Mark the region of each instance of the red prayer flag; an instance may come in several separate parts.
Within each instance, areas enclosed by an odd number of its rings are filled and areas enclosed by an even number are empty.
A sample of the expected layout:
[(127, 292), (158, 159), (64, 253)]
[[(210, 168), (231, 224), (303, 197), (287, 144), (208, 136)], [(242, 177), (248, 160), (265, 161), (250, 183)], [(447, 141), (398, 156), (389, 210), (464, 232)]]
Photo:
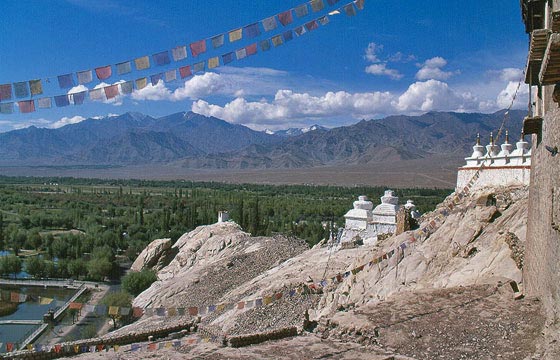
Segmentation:
[(143, 309), (139, 307), (133, 307), (133, 317), (138, 318), (142, 317), (143, 313)]
[(293, 22), (292, 10), (288, 10), (279, 14), (278, 15), (279, 20), (282, 25), (285, 26)]
[(11, 343), (6, 343), (6, 348), (7, 352), (12, 352), (14, 347), (14, 344), (10, 342)]
[(21, 113), (30, 113), (35, 111), (35, 107), (34, 100), (26, 100), (24, 101), (19, 101), (18, 104), (19, 108)]
[(246, 302), (242, 301), (238, 303), (237, 306), (238, 309), (243, 309), (245, 307), (245, 303)]
[(198, 308), (196, 307), (189, 307), (188, 309), (189, 315), (194, 316), (196, 316), (198, 313)]
[(313, 20), (305, 24), (306, 29), (309, 31), (310, 31), (314, 30), (318, 28), (318, 24), (317, 21)]
[(97, 68), (95, 70), (98, 79), (103, 80), (108, 78), (111, 77), (112, 73), (111, 66), (109, 65), (106, 66)]
[(1, 85), (0, 86), (0, 100), (7, 100), (12, 98), (12, 85), (10, 84), (3, 84)]
[(11, 292), (10, 297), (10, 301), (13, 302), (18, 303), (19, 301), (19, 293), (13, 292)]
[(180, 67), (179, 70), (181, 78), (184, 78), (192, 75), (191, 68), (189, 64), (188, 66)]
[(55, 344), (54, 348), (56, 353), (60, 353), (61, 352), (61, 348), (62, 348), (60, 344)]
[(150, 343), (148, 346), (148, 350), (157, 350), (157, 344), (155, 343)]
[(75, 302), (71, 302), (69, 305), (69, 309), (79, 310), (81, 309), (83, 304), (81, 303)]
[(277, 300), (281, 299), (283, 295), (280, 291), (279, 293), (277, 293), (274, 295), (274, 299)]
[(118, 84), (117, 84), (105, 87), (104, 88), (105, 94), (107, 99), (110, 99), (115, 97), (119, 95), (118, 86)]
[(190, 44), (190, 48), (193, 56), (197, 56), (202, 53), (206, 52), (206, 42), (205, 40), (201, 40)]
[(96, 347), (98, 352), (100, 352), (104, 349), (104, 345), (102, 344), (98, 344)]
[(248, 56), (253, 55), (257, 53), (257, 44), (255, 43), (247, 46), (246, 47), (246, 55)]

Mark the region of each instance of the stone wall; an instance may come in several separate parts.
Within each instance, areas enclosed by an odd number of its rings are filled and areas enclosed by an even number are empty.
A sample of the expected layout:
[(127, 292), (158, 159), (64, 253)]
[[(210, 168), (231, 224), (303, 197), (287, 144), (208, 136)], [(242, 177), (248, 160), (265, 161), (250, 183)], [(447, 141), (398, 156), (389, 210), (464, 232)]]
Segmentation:
[[(531, 170), (529, 166), (519, 166), (513, 167), (510, 166), (506, 167), (483, 168), (478, 179), (471, 188), (471, 190), (477, 190), (489, 186), (514, 186), (529, 185)], [(459, 168), (458, 173), (456, 192), (462, 190), (469, 182), (476, 172), (478, 168)]]
[(552, 223), (560, 219), (560, 155), (553, 156), (545, 149), (545, 145), (560, 147), (560, 111), (557, 103), (552, 101), (553, 86), (543, 86), (543, 104), (537, 104), (537, 115), (544, 115), (541, 141), (537, 140), (537, 135), (532, 135), (532, 158), (533, 156), (529, 202), (526, 259), (524, 270), (524, 281), (528, 295), (535, 295), (541, 298), (551, 320), (558, 321), (560, 310), (560, 233)]

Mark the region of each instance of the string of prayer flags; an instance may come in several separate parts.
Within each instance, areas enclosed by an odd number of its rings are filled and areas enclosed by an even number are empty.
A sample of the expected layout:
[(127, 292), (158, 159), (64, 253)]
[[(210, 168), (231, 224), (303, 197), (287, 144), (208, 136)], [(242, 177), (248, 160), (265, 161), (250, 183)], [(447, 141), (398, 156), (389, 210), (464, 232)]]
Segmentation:
[(233, 30), (228, 33), (229, 42), (231, 43), (240, 40), (242, 37), (242, 28), (238, 28), (240, 29)]
[(294, 31), (295, 32), (297, 36), (301, 36), (307, 32), (305, 28), (303, 26), (299, 26), (295, 28)]
[(154, 62), (157, 66), (162, 66), (170, 64), (170, 59), (168, 51), (164, 51), (164, 52), (157, 53), (152, 55)]
[(116, 64), (117, 73), (118, 75), (122, 75), (130, 73), (132, 70), (131, 62), (129, 61), (125, 61), (127, 62), (124, 62)]
[(50, 97), (45, 97), (43, 98), (39, 98), (37, 101), (39, 109), (40, 108), (46, 109), (52, 107), (52, 101)]
[(0, 85), (0, 101), (13, 99), (12, 98), (12, 85), (10, 84), (4, 84)]
[(313, 13), (314, 12), (318, 12), (324, 9), (324, 4), (322, 0), (311, 0), (311, 5)]
[(96, 75), (99, 80), (104, 80), (112, 76), (112, 69), (110, 65), (106, 65), (108, 66), (100, 67), (95, 69)]
[(252, 38), (256, 37), (260, 35), (260, 30), (258, 26), (258, 23), (255, 23), (245, 26), (244, 30), (245, 32), (245, 36), (248, 38)]
[(271, 31), (277, 28), (277, 24), (275, 16), (272, 16), (261, 21), (262, 24), (264, 29), (266, 32)]
[(245, 47), (241, 49), (236, 50), (236, 56), (237, 60), (240, 60), (246, 57), (247, 56)]
[(136, 87), (139, 91), (147, 86), (147, 79), (148, 78), (144, 77), (135, 80)]
[(294, 9), (297, 17), (300, 18), (305, 16), (308, 15), (309, 11), (308, 10), (307, 4), (303, 4), (298, 6)]
[(206, 52), (206, 40), (200, 40), (196, 42), (190, 44), (190, 47), (192, 55), (196, 57), (197, 56), (202, 53)]
[(228, 52), (230, 53), (223, 54), (222, 57), (222, 61), (224, 65), (225, 65), (233, 61), (234, 59), (234, 53), (232, 52)]
[(172, 56), (174, 61), (176, 62), (184, 59), (187, 58), (187, 53), (186, 46), (178, 46), (172, 49)]
[(113, 85), (104, 87), (105, 95), (107, 99), (108, 100), (116, 97), (119, 95), (118, 86), (117, 84)]
[(313, 20), (305, 24), (305, 28), (309, 31), (312, 31), (318, 28), (318, 24), (316, 20)]
[(259, 44), (261, 48), (262, 51), (266, 51), (270, 50), (271, 47), (269, 39), (266, 39), (261, 41), (260, 40)]
[(134, 60), (135, 66), (137, 70), (144, 70), (150, 68), (150, 61), (148, 56), (144, 56)]
[(152, 86), (156, 86), (157, 85), (159, 81), (163, 79), (163, 73), (158, 73), (160, 74), (155, 74), (150, 76), (150, 78)]
[(288, 30), (283, 33), (282, 36), (285, 42), (291, 41), (293, 38), (293, 34), (292, 30)]
[(65, 75), (60, 75), (57, 77), (59, 85), (59, 87), (63, 89), (68, 88), (70, 88), (74, 86), (74, 83), (72, 74), (63, 74)]
[(87, 70), (83, 71), (77, 72), (77, 77), (79, 85), (80, 84), (85, 84), (89, 83), (93, 81), (93, 77), (92, 70)]
[(224, 34), (220, 34), (211, 38), (211, 42), (214, 49), (218, 48), (224, 45), (224, 38), (225, 38)]
[(36, 80), (31, 80), (30, 79), (29, 84), (31, 95), (39, 95), (43, 93), (43, 89), (41, 80), (39, 79), (34, 79)]
[(29, 96), (28, 83), (26, 82), (18, 82), (13, 84), (14, 86), (14, 94), (16, 98), (25, 98)]
[(282, 35), (277, 35), (273, 37), (272, 36), (271, 40), (274, 46), (276, 47), (282, 45), (283, 43)]
[(279, 22), (284, 26), (286, 26), (293, 22), (293, 19), (292, 10), (288, 10), (279, 14), (278, 15)]

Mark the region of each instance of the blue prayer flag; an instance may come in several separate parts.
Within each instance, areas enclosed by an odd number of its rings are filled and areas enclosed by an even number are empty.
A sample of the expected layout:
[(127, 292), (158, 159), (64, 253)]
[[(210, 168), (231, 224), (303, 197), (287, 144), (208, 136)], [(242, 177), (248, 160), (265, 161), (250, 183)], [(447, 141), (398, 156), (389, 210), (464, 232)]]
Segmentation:
[(283, 33), (284, 42), (287, 42), (293, 39), (293, 34), (292, 30), (288, 30)]
[(60, 75), (57, 77), (60, 88), (70, 88), (74, 86), (74, 81), (72, 75), (73, 74), (66, 74), (64, 75)]
[(164, 80), (163, 79), (164, 74), (163, 73), (159, 73), (150, 76), (151, 84), (154, 86), (156, 86), (160, 80)]
[(265, 40), (260, 41), (260, 46), (262, 51), (266, 51), (270, 50), (271, 47), (269, 39), (265, 39)]
[(327, 1), (329, 5), (333, 5), (337, 3), (338, 2), (340, 1), (338, 0), (327, 0)]
[(253, 23), (255, 24), (248, 25), (244, 28), (245, 32), (245, 36), (248, 38), (252, 38), (256, 37), (260, 35), (260, 30), (258, 26), (258, 23)]
[(220, 34), (211, 38), (211, 40), (213, 48), (218, 48), (224, 45), (224, 34)]
[(73, 101), (74, 105), (82, 105), (85, 99), (86, 94), (86, 91), (85, 91), (80, 92), (71, 94), (72, 96)]
[(25, 98), (29, 96), (29, 92), (28, 83), (26, 82), (17, 82), (13, 84), (14, 90), (14, 94), (16, 98)]
[(0, 113), (5, 114), (12, 114), (14, 111), (14, 103), (12, 102), (8, 102), (10, 103), (0, 103)]
[(58, 107), (62, 107), (67, 106), (70, 104), (68, 95), (60, 95), (54, 97), (56, 106)]
[(222, 55), (222, 60), (224, 65), (229, 63), (233, 61), (234, 59), (234, 52), (232, 52)]
[(170, 60), (169, 53), (168, 51), (163, 51), (165, 52), (162, 52), (155, 54), (152, 56), (156, 65), (161, 66), (165, 65), (170, 64)]

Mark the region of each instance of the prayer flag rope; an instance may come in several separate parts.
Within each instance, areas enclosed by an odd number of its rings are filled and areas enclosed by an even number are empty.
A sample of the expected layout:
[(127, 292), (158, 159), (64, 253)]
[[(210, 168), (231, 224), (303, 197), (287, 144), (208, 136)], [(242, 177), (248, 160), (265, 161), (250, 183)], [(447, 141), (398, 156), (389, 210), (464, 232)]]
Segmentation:
[[(79, 92), (28, 100), (0, 103), (0, 114), (12, 114), (16, 104), (20, 113), (29, 113), (34, 112), (38, 109), (47, 109), (53, 107), (53, 97), (55, 107), (63, 107), (71, 105), (82, 105), (89, 94), (89, 101), (108, 101), (123, 95), (130, 95), (134, 90), (139, 91), (150, 84), (155, 87), (160, 81), (171, 82), (178, 80), (177, 71), (182, 80), (194, 74), (217, 68), (221, 65), (225, 65), (235, 60), (240, 60), (258, 53), (258, 47), (263, 52), (271, 49), (271, 45), (277, 47), (305, 34), (329, 23), (328, 15), (324, 15), (297, 27), (283, 31), (283, 33), (248, 45), (238, 49), (234, 52), (230, 52), (188, 65), (153, 74), (148, 77), (142, 77), (135, 80), (124, 81), (114, 84)], [(58, 76), (60, 88), (72, 88), (75, 84), (72, 74)], [(148, 55), (134, 60), (135, 65), (138, 70), (148, 69), (150, 65), (150, 59)], [(92, 71), (88, 70), (77, 73), (78, 84), (82, 85), (93, 78)], [(132, 61), (117, 64), (117, 73), (125, 73), (130, 71)], [(4, 99), (3, 90), (6, 95), (12, 88), (11, 84), (0, 85), (0, 100)], [(95, 69), (98, 78), (106, 76), (111, 70), (104, 67)], [(160, 53), (153, 56), (156, 63), (161, 62), (168, 63), (169, 58)], [(199, 52), (206, 46), (201, 43), (192, 44), (190, 49)], [(184, 55), (184, 50), (177, 50), (177, 54), (172, 56), (179, 58)], [(354, 1), (347, 5), (354, 6)], [(11, 95), (7, 98), (11, 99)]]
[[(269, 32), (278, 28), (278, 23), (284, 27), (294, 22), (294, 12), (297, 18), (302, 18), (308, 15), (310, 6), (313, 13), (321, 11), (325, 8), (324, 0), (311, 0), (303, 4), (253, 23), (216, 35), (187, 44), (192, 57), (196, 58), (205, 53), (209, 50), (208, 42), (214, 50), (224, 45), (226, 34), (229, 43), (234, 43), (244, 38), (251, 39), (259, 36), (264, 32)], [(172, 60), (176, 62), (182, 61), (188, 57), (187, 46), (182, 44), (171, 49), (117, 63), (113, 65), (106, 65), (86, 70), (56, 76), (60, 89), (68, 89), (78, 85), (85, 85), (94, 81), (93, 72), (99, 81), (106, 80), (114, 76), (127, 74), (132, 72), (132, 63), (134, 63), (136, 71), (143, 71), (154, 66), (165, 66), (170, 64)], [(0, 85), (0, 102), (10, 101), (13, 107), (14, 100), (31, 97), (43, 94), (43, 85), (40, 78), (26, 81), (17, 82)], [(364, 0), (355, 0), (328, 14), (338, 14), (342, 9), (349, 16), (354, 16), (357, 10), (364, 10)], [(309, 32), (317, 27), (317, 21), (323, 25), (329, 20), (325, 15), (304, 25)], [(29, 101), (25, 102), (23, 100), (14, 102), (20, 107), (20, 112), (24, 113), (31, 112), (35, 110)], [(300, 26), (296, 30), (296, 35), (302, 35), (305, 29)], [(330, 6), (335, 5), (339, 0), (326, 0)], [(0, 114), (9, 114), (9, 106), (6, 106)], [(50, 82), (50, 78), (46, 78), (45, 82)]]

